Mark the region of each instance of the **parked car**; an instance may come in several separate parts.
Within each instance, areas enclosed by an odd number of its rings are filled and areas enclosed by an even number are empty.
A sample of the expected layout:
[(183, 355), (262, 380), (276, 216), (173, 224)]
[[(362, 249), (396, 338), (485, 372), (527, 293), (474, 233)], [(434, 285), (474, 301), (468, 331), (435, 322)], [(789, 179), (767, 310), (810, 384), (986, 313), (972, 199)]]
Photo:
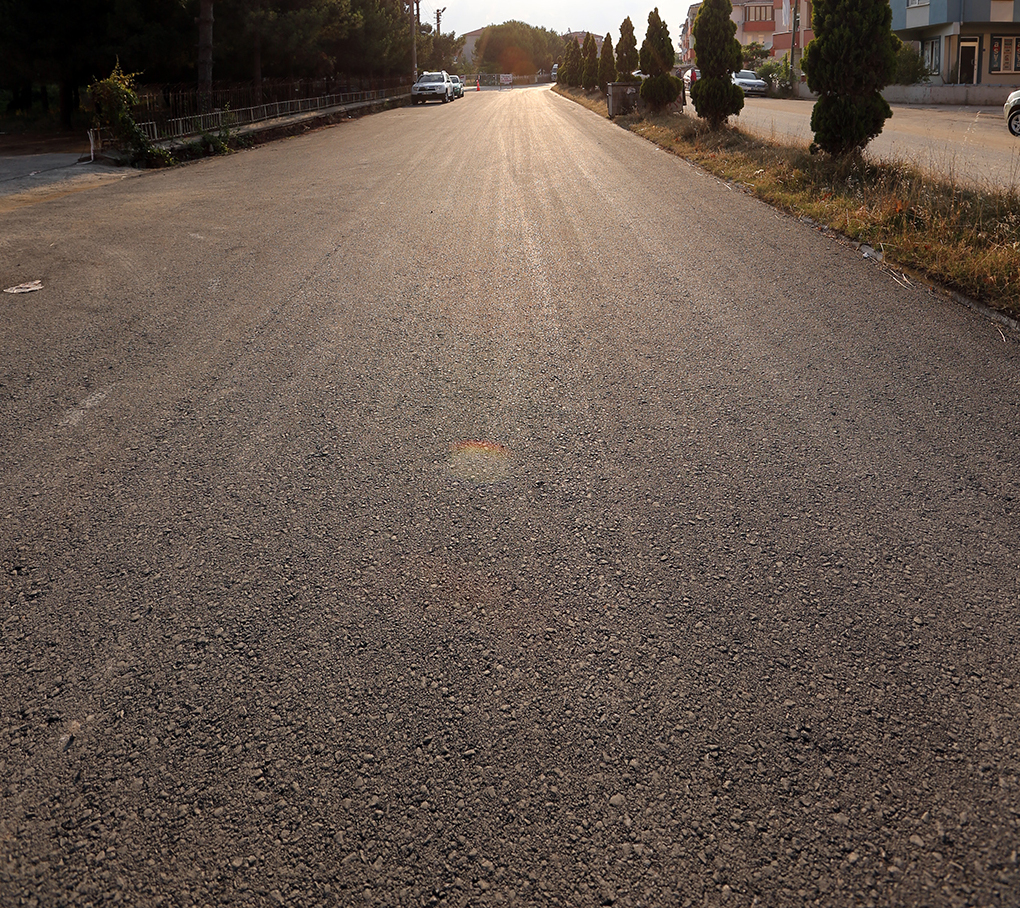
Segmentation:
[(424, 72), (412, 86), (411, 93), (412, 104), (425, 103), (431, 99), (440, 99), (444, 104), (454, 99), (454, 87), (449, 75), (445, 70), (437, 72)]
[(683, 79), (685, 90), (689, 93), (691, 87), (700, 77), (700, 71), (696, 68), (690, 68), (683, 75)]
[(1004, 105), (1004, 115), (1009, 132), (1014, 136), (1020, 137), (1020, 89), (1011, 93), (1008, 97)]
[(454, 97), (459, 98), (464, 96), (464, 86), (459, 76), (455, 75), (449, 75), (454, 88)]
[(768, 87), (767, 83), (757, 77), (756, 73), (750, 70), (740, 70), (732, 75), (732, 79), (733, 83), (741, 87), (745, 95), (762, 95), (766, 94)]

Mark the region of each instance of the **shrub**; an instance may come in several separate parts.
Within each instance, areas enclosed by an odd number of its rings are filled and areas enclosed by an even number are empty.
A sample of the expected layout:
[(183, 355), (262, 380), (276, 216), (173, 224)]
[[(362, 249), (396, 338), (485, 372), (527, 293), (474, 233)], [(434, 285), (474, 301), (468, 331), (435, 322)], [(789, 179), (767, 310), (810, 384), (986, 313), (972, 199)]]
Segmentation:
[(901, 41), (897, 38), (899, 45), (896, 55), (896, 63), (894, 76), (891, 80), (892, 84), (909, 85), (924, 83), (929, 81), (929, 73), (922, 55), (913, 45)]
[(661, 110), (678, 99), (683, 86), (682, 81), (668, 72), (649, 77), (642, 82), (640, 90), (640, 97), (654, 110)]
[(147, 166), (159, 166), (172, 163), (172, 157), (167, 150), (153, 145), (136, 123), (131, 113), (131, 108), (138, 100), (134, 89), (137, 74), (123, 72), (118, 59), (109, 77), (92, 83), (89, 88), (94, 110), (94, 125), (98, 128), (108, 130), (115, 146), (131, 153), (131, 163)]
[(879, 133), (892, 111), (880, 92), (894, 76), (896, 61), (896, 40), (891, 29), (891, 10), (888, 0), (814, 0), (812, 24), (815, 37), (807, 46), (803, 60), (809, 88), (819, 95), (812, 114), (811, 125), (815, 138), (813, 147), (838, 156), (858, 152)]
[(661, 18), (656, 7), (649, 15), (646, 36), (642, 44), (639, 57), (641, 70), (647, 77), (641, 85), (640, 94), (643, 100), (654, 110), (660, 110), (675, 101), (680, 93), (682, 85), (671, 73), (675, 60), (675, 51), (669, 34), (668, 27)]
[(732, 82), (731, 74), (741, 68), (742, 60), (741, 44), (735, 39), (736, 25), (731, 19), (732, 7), (730, 0), (704, 0), (692, 27), (695, 55), (701, 75), (691, 87), (691, 98), (698, 115), (707, 121), (711, 130), (718, 130), (730, 115), (738, 114), (744, 105), (743, 91)]
[(768, 82), (773, 92), (780, 96), (788, 96), (792, 93), (793, 79), (789, 53), (785, 53), (782, 58), (769, 60), (762, 64), (758, 72), (759, 77)]

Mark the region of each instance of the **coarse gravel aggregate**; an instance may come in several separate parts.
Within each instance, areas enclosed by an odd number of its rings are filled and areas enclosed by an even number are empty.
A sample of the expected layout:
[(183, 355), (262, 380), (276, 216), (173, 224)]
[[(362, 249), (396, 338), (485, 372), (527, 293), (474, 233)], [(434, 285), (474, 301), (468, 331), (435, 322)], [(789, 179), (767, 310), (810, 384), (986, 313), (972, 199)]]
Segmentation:
[(42, 279), (43, 290), (0, 300), (0, 904), (192, 906), (1011, 906), (1020, 903), (1020, 557), (1017, 552), (1020, 440), (1019, 338), (929, 290), (905, 286), (847, 244), (778, 213), (546, 90), (471, 92), (453, 104), (396, 109), (293, 139), (0, 214), (0, 284)]

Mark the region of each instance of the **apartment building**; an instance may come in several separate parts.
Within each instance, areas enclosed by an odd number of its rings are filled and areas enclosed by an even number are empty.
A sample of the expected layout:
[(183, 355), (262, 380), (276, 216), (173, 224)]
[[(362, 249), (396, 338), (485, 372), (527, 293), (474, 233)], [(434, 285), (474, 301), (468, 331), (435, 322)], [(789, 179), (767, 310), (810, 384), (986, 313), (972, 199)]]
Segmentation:
[[(811, 0), (736, 0), (732, 5), (731, 17), (737, 27), (735, 36), (742, 45), (758, 42), (771, 49), (772, 56), (781, 56), (794, 48), (796, 58), (799, 59), (807, 42), (813, 38), (811, 27)], [(692, 27), (701, 5), (697, 3), (690, 7), (680, 32), (680, 63), (694, 63)]]
[(957, 84), (983, 84), (1012, 86), (1020, 84), (1020, 0), (891, 0), (893, 30), (904, 42), (914, 42), (920, 49), (936, 83)]

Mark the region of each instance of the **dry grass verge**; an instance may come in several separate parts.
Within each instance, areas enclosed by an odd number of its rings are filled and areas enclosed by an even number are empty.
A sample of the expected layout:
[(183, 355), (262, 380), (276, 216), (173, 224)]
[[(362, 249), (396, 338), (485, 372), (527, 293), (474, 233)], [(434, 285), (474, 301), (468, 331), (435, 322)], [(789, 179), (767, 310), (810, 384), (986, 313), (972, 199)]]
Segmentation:
[[(863, 158), (840, 160), (748, 134), (731, 125), (714, 134), (694, 115), (671, 113), (658, 116), (637, 114), (615, 118), (615, 123), (731, 182), (778, 208), (803, 216), (877, 250), (887, 264), (896, 265), (1012, 317), (1020, 319), (1020, 192), (1015, 188), (1006, 191), (963, 188), (947, 180), (938, 179), (907, 163), (876, 163)], [(555, 86), (557, 92), (604, 116), (608, 115), (603, 95)]]

